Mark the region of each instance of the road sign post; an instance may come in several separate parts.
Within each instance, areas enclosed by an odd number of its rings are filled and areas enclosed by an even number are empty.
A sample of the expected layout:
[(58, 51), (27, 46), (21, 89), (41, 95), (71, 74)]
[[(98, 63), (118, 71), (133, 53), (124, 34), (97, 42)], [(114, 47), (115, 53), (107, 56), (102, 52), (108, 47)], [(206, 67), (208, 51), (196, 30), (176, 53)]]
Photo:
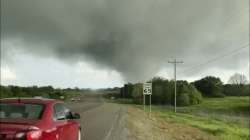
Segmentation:
[(152, 88), (152, 83), (144, 83), (143, 86), (143, 97), (144, 111), (145, 112), (146, 99), (146, 95), (149, 95), (150, 99), (149, 99), (150, 113), (150, 118), (151, 116), (151, 102)]
[(143, 100), (144, 110), (145, 112), (145, 94), (143, 94)]
[(150, 95), (150, 119), (151, 117), (151, 93)]

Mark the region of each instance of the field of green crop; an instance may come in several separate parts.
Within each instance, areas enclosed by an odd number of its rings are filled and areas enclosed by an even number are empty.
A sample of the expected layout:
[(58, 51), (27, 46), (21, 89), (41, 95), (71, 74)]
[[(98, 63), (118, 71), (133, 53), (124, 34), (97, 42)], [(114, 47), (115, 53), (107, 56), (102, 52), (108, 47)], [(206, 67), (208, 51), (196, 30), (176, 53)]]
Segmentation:
[[(165, 119), (166, 121), (171, 122), (180, 123), (192, 126), (200, 129), (204, 131), (212, 134), (220, 139), (227, 140), (246, 140), (250, 139), (249, 132), (250, 134), (249, 124), (250, 126), (250, 110), (249, 97), (227, 97), (223, 98), (205, 98), (201, 104), (192, 106), (184, 107), (177, 107), (177, 113), (173, 113), (173, 107), (169, 106), (152, 106), (152, 112), (157, 116)], [(142, 106), (136, 106), (138, 107), (142, 109)], [(147, 110), (148, 112), (148, 107)]]

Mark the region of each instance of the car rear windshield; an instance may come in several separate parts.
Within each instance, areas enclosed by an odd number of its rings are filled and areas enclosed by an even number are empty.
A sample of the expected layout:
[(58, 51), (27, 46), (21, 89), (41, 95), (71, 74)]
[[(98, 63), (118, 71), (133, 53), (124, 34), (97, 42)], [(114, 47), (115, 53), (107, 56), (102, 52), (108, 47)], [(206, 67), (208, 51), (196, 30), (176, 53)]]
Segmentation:
[(0, 119), (40, 119), (43, 111), (43, 105), (39, 104), (26, 104), (20, 103), (22, 104), (5, 103), (0, 103)]

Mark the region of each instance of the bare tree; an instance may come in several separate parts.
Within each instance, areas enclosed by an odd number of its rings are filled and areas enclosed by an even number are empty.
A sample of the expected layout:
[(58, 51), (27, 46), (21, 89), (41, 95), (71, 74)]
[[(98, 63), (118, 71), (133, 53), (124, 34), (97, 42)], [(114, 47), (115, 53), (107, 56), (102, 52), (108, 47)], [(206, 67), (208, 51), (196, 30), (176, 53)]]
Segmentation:
[(228, 84), (243, 85), (248, 83), (247, 77), (245, 75), (237, 73), (236, 73), (230, 77), (228, 83)]

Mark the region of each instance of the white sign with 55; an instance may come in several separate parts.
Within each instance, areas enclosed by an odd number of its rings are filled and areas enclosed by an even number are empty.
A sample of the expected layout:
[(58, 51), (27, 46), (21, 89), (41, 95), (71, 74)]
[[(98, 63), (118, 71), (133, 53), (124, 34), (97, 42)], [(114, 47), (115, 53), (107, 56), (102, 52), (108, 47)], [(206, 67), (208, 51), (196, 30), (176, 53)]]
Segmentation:
[(143, 86), (143, 94), (146, 95), (151, 95), (152, 93), (152, 83), (144, 83)]

